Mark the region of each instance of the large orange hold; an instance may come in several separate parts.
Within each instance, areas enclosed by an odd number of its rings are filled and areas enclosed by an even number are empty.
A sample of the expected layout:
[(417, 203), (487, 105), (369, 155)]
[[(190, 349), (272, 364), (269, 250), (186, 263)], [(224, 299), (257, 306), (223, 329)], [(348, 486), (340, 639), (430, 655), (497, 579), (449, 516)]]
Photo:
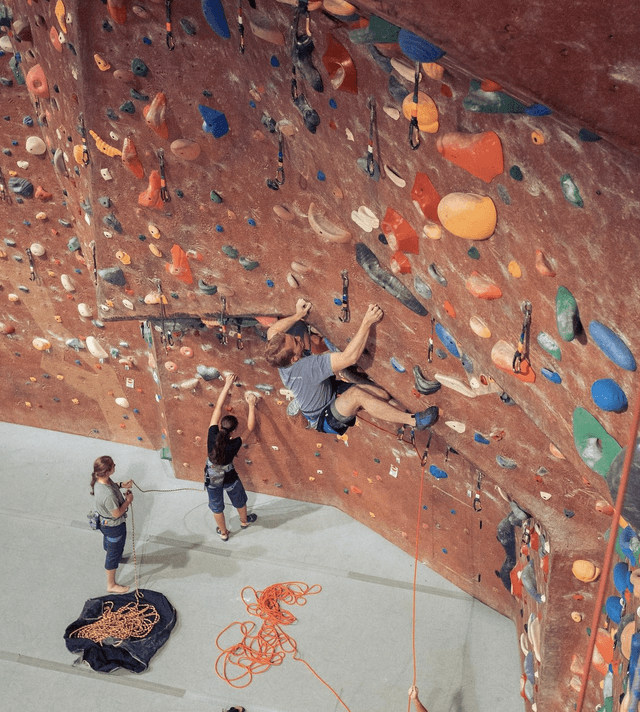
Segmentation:
[(473, 271), (471, 275), (467, 280), (465, 284), (466, 288), (473, 296), (481, 299), (492, 300), (502, 298), (502, 292), (500, 288), (489, 280), (481, 275), (477, 271)]
[(161, 190), (161, 178), (159, 173), (157, 170), (153, 170), (150, 175), (148, 188), (139, 195), (138, 202), (140, 206), (161, 209), (163, 206), (163, 202), (160, 194)]
[(461, 238), (472, 240), (484, 240), (491, 236), (495, 230), (497, 219), (497, 212), (492, 199), (486, 196), (468, 193), (451, 193), (443, 198), (438, 205), (437, 214), (442, 224), (448, 231)]
[(436, 145), (438, 150), (443, 157), (477, 177), (488, 183), (495, 177), (504, 172), (504, 162), (502, 146), (498, 135), (491, 130), (480, 134), (472, 134), (457, 132), (449, 132), (438, 138)]
[[(418, 126), (419, 130), (427, 133), (436, 134), (439, 128), (438, 115), (438, 110), (436, 104), (428, 95), (423, 92), (418, 92), (417, 114)], [(413, 93), (409, 93), (405, 98), (402, 105), (403, 113), (406, 119), (410, 120), (412, 116), (412, 112), (416, 110), (416, 105), (413, 101)]]
[(49, 92), (48, 83), (43, 69), (40, 64), (35, 64), (29, 71), (26, 77), (26, 82), (28, 90), (34, 95), (43, 98), (49, 98)]
[(427, 219), (437, 223), (440, 223), (437, 210), (441, 197), (426, 174), (418, 172), (415, 177), (414, 183), (411, 192), (411, 196), (414, 203), (422, 212)]
[(174, 245), (171, 250), (172, 260), (172, 264), (166, 264), (165, 267), (168, 272), (182, 281), (187, 284), (193, 284), (193, 279), (187, 255), (179, 245), (175, 244)]
[(144, 169), (138, 155), (136, 147), (131, 138), (127, 137), (123, 141), (122, 160), (123, 164), (130, 170), (133, 175), (140, 179), (144, 178)]
[(393, 250), (406, 253), (419, 254), (419, 242), (417, 234), (408, 222), (394, 209), (389, 207), (381, 224), (381, 228), (387, 239), (388, 243)]
[(162, 138), (166, 140), (169, 138), (169, 133), (165, 118), (166, 110), (166, 97), (163, 92), (158, 92), (151, 103), (143, 108), (143, 114), (148, 126), (158, 134)]

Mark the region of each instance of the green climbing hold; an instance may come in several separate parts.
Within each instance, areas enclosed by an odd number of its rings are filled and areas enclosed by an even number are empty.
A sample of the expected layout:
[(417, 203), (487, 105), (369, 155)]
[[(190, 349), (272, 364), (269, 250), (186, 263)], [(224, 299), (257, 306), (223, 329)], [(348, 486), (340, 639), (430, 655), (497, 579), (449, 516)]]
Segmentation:
[(251, 271), (257, 268), (260, 264), (258, 261), (252, 260), (246, 257), (242, 256), (238, 259), (240, 264), (246, 271)]
[(515, 165), (510, 168), (509, 173), (511, 177), (511, 178), (517, 181), (522, 181), (524, 177), (523, 173), (519, 166)]
[(476, 246), (472, 246), (467, 252), (468, 256), (472, 259), (476, 260), (480, 259), (480, 253)]
[(224, 245), (221, 249), (224, 254), (228, 257), (232, 259), (237, 259), (239, 255), (238, 250), (230, 245)]
[(561, 349), (555, 339), (545, 332), (540, 332), (537, 337), (537, 342), (541, 348), (556, 359), (561, 361)]
[(583, 462), (593, 471), (605, 477), (614, 459), (622, 449), (618, 443), (604, 428), (596, 418), (583, 408), (579, 407), (574, 410), (573, 417), (573, 433), (575, 446)]
[(127, 100), (119, 107), (120, 111), (131, 114), (135, 113), (135, 107), (133, 103), (129, 100)]
[(563, 194), (566, 200), (577, 207), (584, 208), (584, 202), (577, 187), (570, 174), (565, 174), (560, 178), (560, 182)]
[(556, 297), (556, 319), (558, 332), (564, 341), (571, 342), (581, 331), (581, 324), (578, 311), (577, 303), (570, 291), (563, 286), (559, 286)]
[(222, 198), (216, 191), (212, 190), (210, 193), (210, 199), (214, 202), (219, 203), (223, 203)]

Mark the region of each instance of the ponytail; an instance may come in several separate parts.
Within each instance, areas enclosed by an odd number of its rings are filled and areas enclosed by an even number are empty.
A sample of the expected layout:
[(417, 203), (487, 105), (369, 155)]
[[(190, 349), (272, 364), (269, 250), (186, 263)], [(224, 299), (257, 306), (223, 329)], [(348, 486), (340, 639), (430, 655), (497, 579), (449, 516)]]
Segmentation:
[(230, 439), (230, 435), (236, 428), (238, 424), (238, 420), (234, 416), (226, 415), (221, 420), (219, 426), (219, 431), (214, 446), (209, 454), (209, 460), (214, 465), (222, 465), (225, 455), (226, 447)]
[(95, 460), (91, 477), (90, 488), (90, 494), (94, 496), (94, 487), (99, 477), (103, 477), (110, 474), (113, 470), (115, 464), (113, 460), (110, 456), (101, 456)]

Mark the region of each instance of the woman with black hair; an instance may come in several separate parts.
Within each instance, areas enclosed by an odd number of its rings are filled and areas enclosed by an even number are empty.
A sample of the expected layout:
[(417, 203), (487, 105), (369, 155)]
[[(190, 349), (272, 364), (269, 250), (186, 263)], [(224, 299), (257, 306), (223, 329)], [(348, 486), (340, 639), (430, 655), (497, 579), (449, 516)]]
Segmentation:
[[(129, 590), (128, 586), (116, 584), (116, 572), (123, 553), (126, 537), (126, 512), (133, 499), (133, 495), (129, 488), (133, 485), (132, 480), (116, 483), (111, 480), (111, 476), (115, 471), (115, 464), (111, 456), (101, 456), (95, 460), (90, 485), (90, 493), (95, 496), (96, 509), (100, 516), (100, 529), (103, 535), (103, 547), (106, 553), (105, 566), (107, 578), (107, 592), (112, 593), (125, 593)], [(122, 487), (127, 490), (124, 496), (121, 492)]]
[[(258, 519), (256, 514), (247, 514), (247, 495), (233, 464), (233, 460), (242, 446), (242, 439), (238, 437), (230, 438), (231, 433), (237, 428), (238, 420), (234, 415), (222, 415), (224, 402), (233, 384), (237, 379), (236, 374), (230, 373), (226, 377), (224, 386), (218, 397), (209, 425), (207, 443), (208, 457), (205, 469), (205, 483), (209, 498), (209, 507), (212, 511), (217, 525), (216, 531), (224, 542), (229, 539), (229, 532), (226, 526), (223, 493), (226, 492), (232, 504), (238, 511), (242, 530)], [(245, 399), (249, 407), (247, 430), (253, 432), (255, 425), (255, 410), (256, 398), (255, 394), (247, 393)]]

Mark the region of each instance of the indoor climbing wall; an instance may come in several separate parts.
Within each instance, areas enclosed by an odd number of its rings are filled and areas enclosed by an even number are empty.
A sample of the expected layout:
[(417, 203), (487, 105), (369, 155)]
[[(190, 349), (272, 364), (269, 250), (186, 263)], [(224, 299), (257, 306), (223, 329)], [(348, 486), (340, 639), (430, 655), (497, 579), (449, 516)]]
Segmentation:
[[(226, 370), (239, 376), (228, 407), (243, 420), (246, 390), (259, 393), (258, 428), (237, 459), (248, 489), (337, 506), (412, 554), (418, 535), (420, 560), (516, 622), (522, 650), (524, 699), (539, 710), (573, 709), (589, 638), (589, 623), (612, 510), (606, 472), (629, 438), (639, 325), (632, 317), (640, 255), (631, 242), (639, 221), (637, 147), (630, 117), (640, 102), (624, 57), (632, 43), (621, 34), (609, 78), (597, 66), (591, 90), (581, 91), (583, 50), (575, 44), (587, 32), (591, 56), (608, 47), (608, 27), (625, 28), (616, 16), (595, 24), (536, 18), (460, 15), (415, 3), (269, 0), (17, 1), (0, 4), (0, 102), (3, 124), (0, 186), (3, 368), (9, 393), (0, 414), (6, 420), (161, 449), (179, 477), (200, 481), (206, 452), (206, 428)], [(369, 303), (380, 303), (385, 313), (359, 363), (360, 374), (383, 387), (412, 413), (436, 403), (441, 416), (433, 431), (413, 434), (363, 416), (343, 438), (312, 432), (263, 356), (267, 327), (303, 298), (314, 304), (308, 318), (314, 351), (346, 347)], [(626, 689), (629, 647), (609, 645), (624, 617), (611, 602), (597, 634), (600, 656), (587, 693), (591, 705)], [(632, 587), (619, 575), (609, 583), (611, 596), (630, 602)], [(588, 96), (608, 80), (617, 89), (595, 105)], [(620, 545), (618, 563), (636, 565)]]

